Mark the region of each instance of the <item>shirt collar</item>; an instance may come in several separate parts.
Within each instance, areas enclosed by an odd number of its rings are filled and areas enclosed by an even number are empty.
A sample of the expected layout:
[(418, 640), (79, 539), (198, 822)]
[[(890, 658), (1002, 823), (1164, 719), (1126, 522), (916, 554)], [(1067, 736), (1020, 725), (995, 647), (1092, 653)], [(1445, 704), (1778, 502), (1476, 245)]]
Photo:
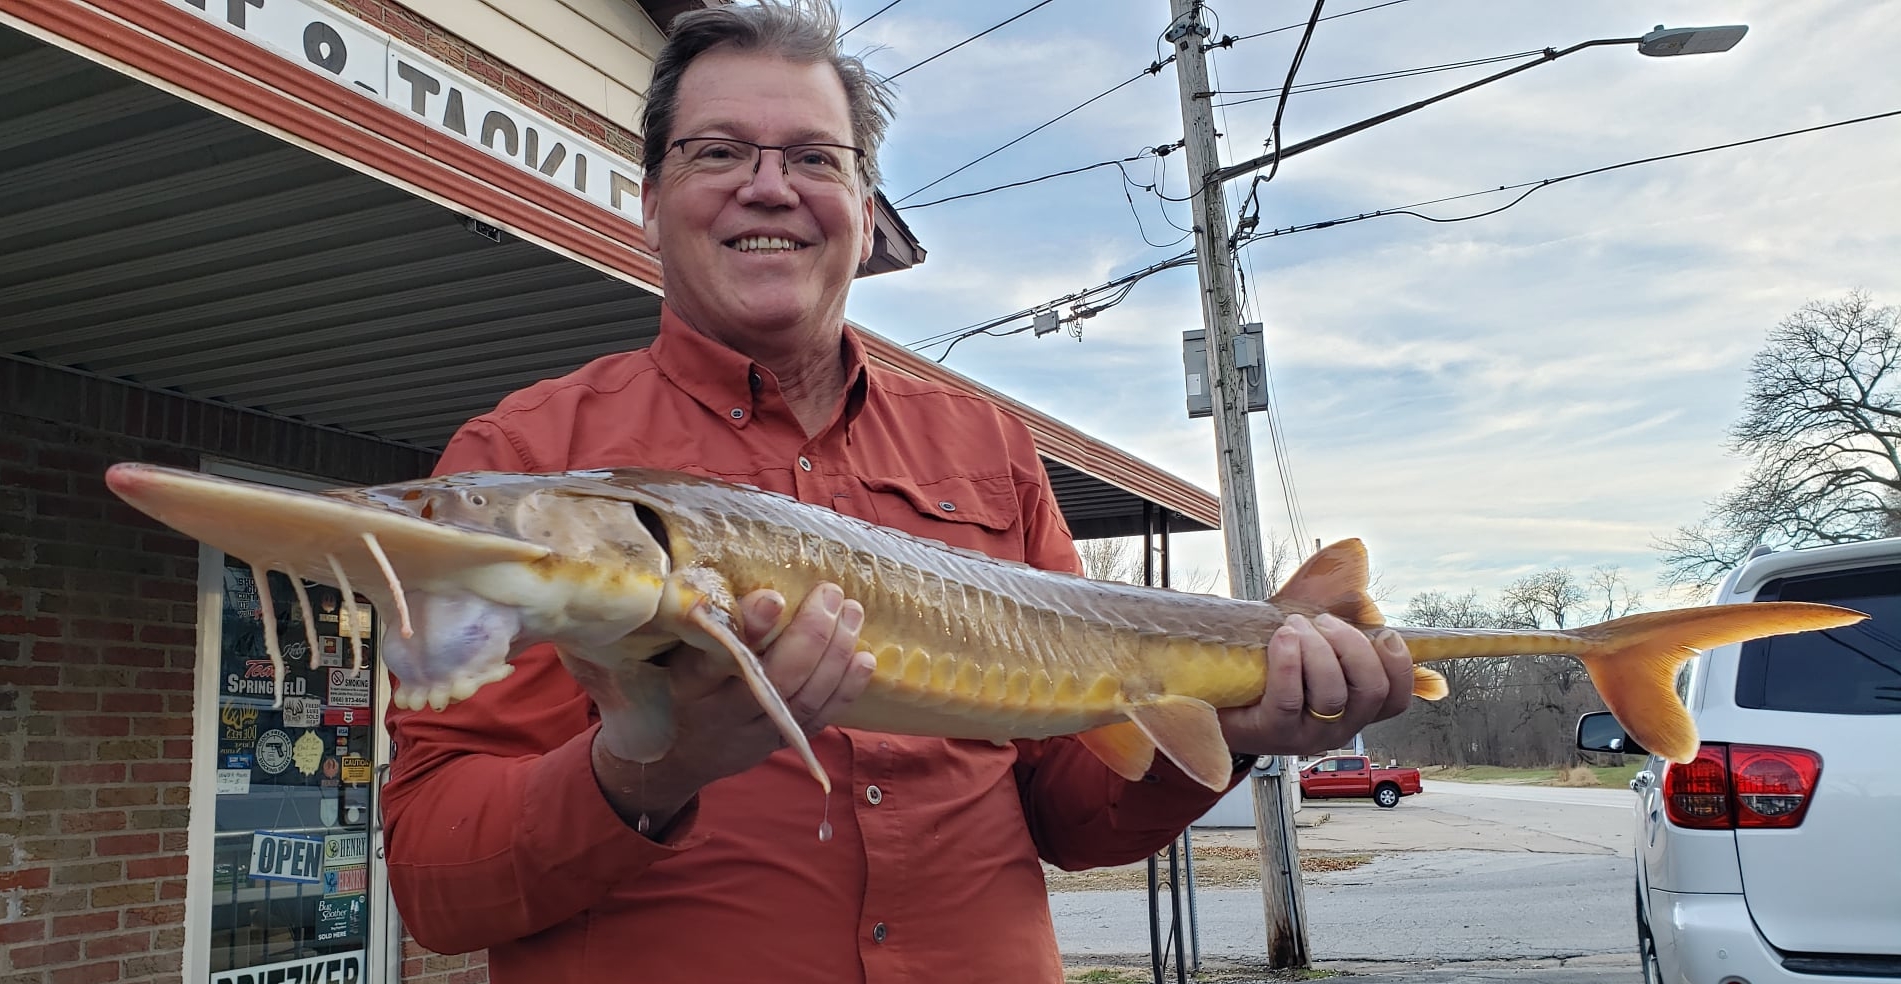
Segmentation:
[[(771, 373), (743, 354), (694, 330), (663, 301), (659, 334), (648, 350), (655, 365), (667, 379), (701, 405), (734, 427), (746, 427), (757, 413), (789, 413), (778, 393), (777, 384)], [(843, 326), (842, 352), (846, 369), (846, 396), (842, 419), (833, 421), (849, 426), (864, 406), (869, 380), (865, 350), (857, 331), (848, 323)]]

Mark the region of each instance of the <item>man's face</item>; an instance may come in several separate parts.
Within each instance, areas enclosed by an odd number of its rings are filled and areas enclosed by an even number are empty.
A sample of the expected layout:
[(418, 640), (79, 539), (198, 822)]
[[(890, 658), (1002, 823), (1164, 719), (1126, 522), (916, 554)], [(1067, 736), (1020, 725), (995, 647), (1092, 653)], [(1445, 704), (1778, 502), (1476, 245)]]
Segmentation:
[[(721, 174), (691, 165), (686, 148), (668, 152), (658, 177), (642, 184), (646, 242), (662, 258), (667, 301), (689, 324), (743, 351), (785, 336), (788, 331), (830, 329), (842, 322), (845, 298), (852, 276), (871, 251), (872, 208), (852, 154), (847, 154), (844, 182), (816, 181), (795, 167), (788, 178), (778, 150), (761, 151), (758, 166)], [(847, 99), (841, 82), (829, 64), (797, 64), (773, 56), (716, 49), (694, 59), (681, 79), (672, 138), (725, 137), (771, 146), (808, 142), (854, 145)]]

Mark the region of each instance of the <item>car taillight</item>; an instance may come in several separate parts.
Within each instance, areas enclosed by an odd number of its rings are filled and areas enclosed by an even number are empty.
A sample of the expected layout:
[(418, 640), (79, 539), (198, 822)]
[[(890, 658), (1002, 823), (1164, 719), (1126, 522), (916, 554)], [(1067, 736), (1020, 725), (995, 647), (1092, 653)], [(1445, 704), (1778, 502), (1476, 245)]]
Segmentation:
[(1666, 770), (1663, 790), (1666, 813), (1670, 821), (1678, 826), (1696, 829), (1728, 829), (1731, 823), (1726, 745), (1704, 744), (1690, 763), (1671, 763)]
[(1819, 756), (1807, 750), (1732, 744), (1729, 755), (1736, 806), (1737, 827), (1742, 828), (1793, 828), (1801, 823), (1816, 786), (1821, 764)]
[(1695, 829), (1763, 829), (1792, 828), (1800, 825), (1816, 786), (1821, 764), (1819, 756), (1807, 750), (1761, 746), (1706, 743), (1690, 763), (1669, 765), (1664, 776), (1663, 795), (1666, 816), (1674, 825)]

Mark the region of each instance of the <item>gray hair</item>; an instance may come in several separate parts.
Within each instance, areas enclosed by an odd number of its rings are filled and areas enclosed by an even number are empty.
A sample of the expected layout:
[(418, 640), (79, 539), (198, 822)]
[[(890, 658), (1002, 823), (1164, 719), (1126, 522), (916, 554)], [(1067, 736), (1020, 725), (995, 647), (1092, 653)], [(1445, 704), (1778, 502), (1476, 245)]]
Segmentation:
[(864, 152), (860, 168), (867, 195), (879, 182), (878, 153), (891, 118), (895, 101), (890, 85), (868, 71), (859, 57), (843, 54), (838, 48), (839, 16), (830, 0), (761, 0), (755, 5), (735, 5), (686, 11), (672, 21), (669, 37), (656, 60), (643, 118), (644, 166), (648, 178), (658, 178), (672, 135), (680, 81), (694, 58), (716, 47), (775, 56), (799, 63), (832, 65), (842, 84), (848, 101), (853, 140)]

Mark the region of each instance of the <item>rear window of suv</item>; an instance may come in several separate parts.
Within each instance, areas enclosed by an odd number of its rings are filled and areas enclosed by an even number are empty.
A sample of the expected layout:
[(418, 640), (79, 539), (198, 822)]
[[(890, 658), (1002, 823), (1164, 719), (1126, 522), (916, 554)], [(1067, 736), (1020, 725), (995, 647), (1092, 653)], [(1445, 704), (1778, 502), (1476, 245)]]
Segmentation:
[(1839, 605), (1869, 614), (1872, 618), (1848, 627), (1755, 640), (1743, 646), (1735, 700), (1742, 707), (1801, 712), (1847, 714), (1901, 714), (1901, 637), (1894, 634), (1901, 631), (1901, 567), (1884, 567), (1781, 579), (1766, 584), (1756, 600), (1806, 601)]

